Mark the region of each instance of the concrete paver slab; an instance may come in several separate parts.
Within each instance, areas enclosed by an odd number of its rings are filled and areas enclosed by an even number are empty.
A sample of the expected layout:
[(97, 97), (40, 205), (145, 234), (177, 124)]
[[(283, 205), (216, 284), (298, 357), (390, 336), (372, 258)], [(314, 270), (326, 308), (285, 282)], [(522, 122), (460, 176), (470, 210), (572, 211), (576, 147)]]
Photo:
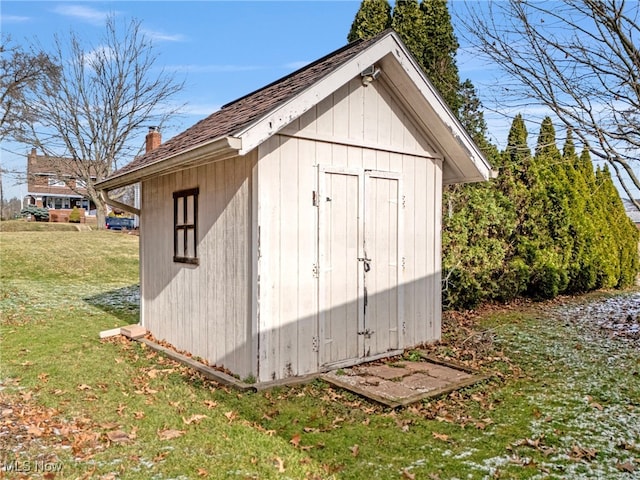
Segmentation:
[(454, 365), (428, 358), (424, 355), (424, 361), (410, 361), (394, 362), (393, 364), (377, 362), (369, 365), (360, 365), (349, 368), (345, 368), (325, 374), (323, 378), (334, 385), (347, 389), (371, 399), (392, 407), (407, 405), (425, 398), (442, 394), (473, 384), (489, 377), (477, 374), (464, 367), (458, 367)]
[(370, 375), (389, 380), (399, 379), (403, 377), (411, 374), (411, 371), (405, 368), (387, 365), (385, 364), (381, 365), (359, 366), (358, 371), (366, 375)]

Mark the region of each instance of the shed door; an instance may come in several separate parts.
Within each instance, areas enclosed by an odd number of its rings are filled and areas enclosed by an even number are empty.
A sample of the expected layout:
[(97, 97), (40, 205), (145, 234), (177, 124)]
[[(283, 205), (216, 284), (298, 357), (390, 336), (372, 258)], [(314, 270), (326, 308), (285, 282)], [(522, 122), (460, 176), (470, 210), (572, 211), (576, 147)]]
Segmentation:
[(399, 179), (397, 174), (382, 172), (328, 168), (320, 171), (319, 205), (320, 275), (320, 318), (321, 358), (324, 365), (338, 364), (381, 354), (399, 347), (398, 331), (399, 320), (398, 309)]

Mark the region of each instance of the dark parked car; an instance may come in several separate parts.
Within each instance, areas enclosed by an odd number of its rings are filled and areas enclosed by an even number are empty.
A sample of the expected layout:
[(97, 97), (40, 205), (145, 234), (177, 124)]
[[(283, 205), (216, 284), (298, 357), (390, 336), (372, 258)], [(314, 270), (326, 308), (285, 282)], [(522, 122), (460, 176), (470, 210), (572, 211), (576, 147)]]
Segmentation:
[(135, 228), (134, 222), (134, 218), (118, 217), (106, 217), (106, 228), (112, 230), (131, 230)]

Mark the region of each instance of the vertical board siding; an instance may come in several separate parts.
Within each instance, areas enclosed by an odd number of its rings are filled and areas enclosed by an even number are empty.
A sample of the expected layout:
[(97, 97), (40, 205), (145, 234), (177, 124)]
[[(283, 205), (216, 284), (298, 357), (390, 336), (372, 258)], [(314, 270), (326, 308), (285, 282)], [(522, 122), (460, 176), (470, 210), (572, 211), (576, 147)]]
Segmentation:
[[(255, 372), (255, 366), (251, 356), (251, 334), (249, 330), (250, 266), (250, 188), (251, 170), (256, 158), (255, 153), (247, 156), (208, 164), (148, 180), (143, 183), (143, 200), (146, 214), (141, 217), (141, 253), (144, 271), (142, 290), (144, 298), (143, 311), (146, 326), (157, 339), (167, 341), (179, 349), (188, 351), (217, 365), (226, 367), (242, 376)], [(173, 192), (199, 186), (198, 209), (198, 248), (199, 266), (171, 262), (173, 251)]]
[[(439, 338), (440, 298), (439, 213), (441, 193), (440, 164), (435, 160), (424, 157), (435, 152), (382, 82), (375, 82), (368, 87), (362, 87), (360, 79), (356, 78), (313, 107), (285, 129), (284, 135), (274, 135), (258, 148), (258, 163), (256, 169), (256, 190), (254, 239), (260, 230), (260, 255), (255, 254), (259, 297), (259, 305), (254, 306), (258, 338), (259, 380), (265, 381), (317, 371), (322, 364), (350, 356), (347, 337), (327, 347), (327, 358), (320, 358), (315, 345), (335, 335), (355, 335), (344, 324), (340, 332), (331, 331), (337, 326), (330, 317), (340, 317), (343, 309), (349, 310), (341, 318), (357, 315), (357, 303), (338, 298), (340, 292), (347, 294), (347, 287), (320, 293), (313, 266), (319, 261), (318, 235), (336, 236), (338, 232), (318, 232), (318, 208), (312, 205), (313, 192), (318, 190), (318, 165), (395, 172), (401, 175), (398, 185), (381, 182), (388, 198), (401, 185), (399, 202), (404, 204), (398, 218), (391, 215), (381, 216), (377, 221), (402, 222), (397, 230), (404, 232), (397, 246), (391, 238), (389, 246), (402, 252), (402, 258), (389, 258), (389, 263), (402, 262), (396, 281), (400, 284), (399, 305), (379, 305), (380, 311), (391, 308), (401, 313), (403, 332), (394, 331), (395, 325), (386, 325), (387, 344), (403, 348)], [(328, 317), (323, 338), (318, 338), (320, 331), (319, 314)], [(318, 312), (318, 298), (331, 305)], [(370, 144), (372, 148), (363, 147), (361, 143)], [(348, 254), (331, 251), (331, 255)], [(386, 195), (381, 191), (377, 201)], [(337, 180), (333, 188), (341, 188)], [(425, 156), (415, 155), (422, 150)], [(351, 326), (358, 326), (355, 318)]]
[(312, 195), (316, 187), (316, 143), (275, 136), (268, 140), (259, 148), (258, 179), (258, 227), (260, 231), (260, 257), (258, 261), (258, 271), (260, 298), (258, 327), (259, 345), (259, 380), (266, 381), (315, 372), (318, 366), (317, 355), (313, 347), (317, 331), (317, 286), (313, 268), (317, 257), (317, 215)]

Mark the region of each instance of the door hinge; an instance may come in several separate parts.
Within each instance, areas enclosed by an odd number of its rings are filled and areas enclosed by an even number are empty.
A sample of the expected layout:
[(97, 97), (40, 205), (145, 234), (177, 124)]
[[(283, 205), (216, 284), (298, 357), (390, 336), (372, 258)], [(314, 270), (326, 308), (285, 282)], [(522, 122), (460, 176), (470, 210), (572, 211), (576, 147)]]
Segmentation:
[(312, 351), (314, 352), (318, 352), (319, 350), (319, 341), (317, 336), (313, 336), (315, 337), (312, 337)]
[(312, 193), (312, 204), (314, 207), (318, 207), (319, 205), (319, 197), (318, 192), (314, 190)]
[(315, 263), (314, 262), (312, 269), (312, 273), (314, 278), (318, 278), (319, 276), (319, 268), (317, 264)]
[(405, 195), (402, 195), (402, 208), (405, 208), (406, 204), (406, 199)]

